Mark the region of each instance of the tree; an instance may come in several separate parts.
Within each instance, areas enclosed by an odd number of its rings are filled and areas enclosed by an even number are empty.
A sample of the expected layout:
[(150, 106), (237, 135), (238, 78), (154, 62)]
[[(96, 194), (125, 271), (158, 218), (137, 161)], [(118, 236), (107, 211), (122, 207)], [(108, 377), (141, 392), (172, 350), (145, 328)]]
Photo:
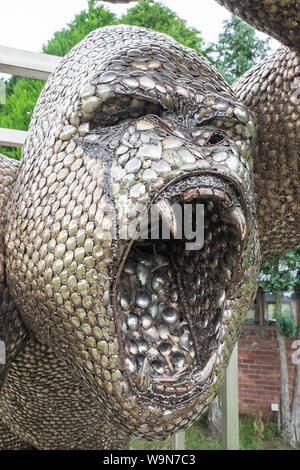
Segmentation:
[[(32, 113), (39, 95), (43, 88), (44, 82), (40, 80), (36, 80), (25, 78), (21, 78), (16, 81), (9, 94), (9, 83), (6, 87), (6, 104), (0, 106), (0, 127), (17, 129), (22, 130), (27, 130), (29, 125)], [(21, 154), (21, 148), (4, 147), (0, 147), (0, 152), (12, 158), (19, 159)]]
[[(105, 6), (101, 5), (95, 0), (88, 0), (88, 8), (76, 15), (73, 21), (60, 31), (56, 32), (51, 40), (43, 46), (43, 53), (63, 56), (90, 32), (100, 27), (117, 24), (131, 24), (145, 27), (169, 34), (179, 42), (207, 55), (209, 48), (204, 49), (204, 42), (199, 32), (194, 28), (187, 27), (185, 22), (181, 19), (170, 9), (153, 0), (143, 1), (137, 6), (130, 9), (120, 19)], [(6, 106), (0, 106), (0, 127), (14, 128), (27, 131), (33, 110), (45, 82), (26, 78), (12, 77), (6, 84)], [(6, 147), (0, 147), (0, 152), (18, 160), (21, 155), (21, 149)]]
[[(44, 81), (12, 76), (6, 83), (6, 104), (0, 107), (0, 127), (27, 130), (30, 122), (30, 119), (39, 96), (44, 86)], [(116, 15), (103, 6), (94, 7), (94, 2), (88, 1), (88, 11), (84, 10), (74, 17), (73, 21), (60, 31), (56, 32), (53, 37), (42, 49), (43, 53), (60, 56), (64, 56), (70, 49), (85, 37), (88, 33), (97, 28), (109, 25), (116, 24), (118, 20)], [(19, 159), (21, 155), (21, 149), (8, 147), (0, 147), (0, 152), (15, 159)]]
[(276, 329), (279, 348), (280, 364), (280, 404), (278, 426), (280, 435), (288, 441), (294, 447), (300, 440), (300, 363), (294, 364), (294, 379), (292, 400), (290, 402), (288, 369), (287, 362), (286, 337), (294, 337), (296, 333), (297, 340), (300, 340), (300, 309), (298, 306), (297, 319), (297, 327), (291, 317), (283, 312), (281, 297), (281, 290), (286, 289), (292, 291), (296, 285), (300, 284), (300, 245), (294, 249), (270, 262), (264, 263), (262, 267), (263, 275), (259, 285), (265, 290), (274, 292), (275, 298), (275, 315), (277, 327)]
[(211, 59), (209, 54), (212, 50), (212, 46), (206, 46), (200, 32), (195, 27), (187, 27), (186, 22), (178, 17), (176, 13), (171, 10), (167, 7), (156, 1), (152, 0), (144, 0), (134, 7), (129, 9), (120, 19), (120, 23), (134, 25), (147, 28), (167, 34), (180, 43), (195, 50), (205, 56)]
[(82, 11), (77, 15), (75, 17), (73, 21), (60, 31), (56, 32), (51, 40), (47, 44), (43, 46), (43, 53), (61, 56), (66, 54), (89, 33), (97, 28), (117, 24), (118, 20), (117, 16), (113, 13), (105, 6), (97, 6), (97, 2), (90, 0), (88, 2), (88, 9)]
[(218, 42), (213, 48), (216, 55), (215, 64), (219, 70), (230, 84), (234, 83), (241, 76), (254, 65), (264, 58), (265, 58), (270, 49), (269, 42), (269, 38), (265, 40), (258, 39), (255, 30), (250, 26), (234, 15), (232, 15), (230, 20), (224, 21), (224, 31), (219, 35)]

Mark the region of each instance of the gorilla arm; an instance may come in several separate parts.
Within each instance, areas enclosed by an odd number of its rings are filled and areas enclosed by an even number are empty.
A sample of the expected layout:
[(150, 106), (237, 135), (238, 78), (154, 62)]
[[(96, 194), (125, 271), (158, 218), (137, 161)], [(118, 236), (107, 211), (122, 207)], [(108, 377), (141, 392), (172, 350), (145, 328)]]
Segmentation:
[(16, 161), (0, 155), (0, 330), (1, 352), (5, 351), (5, 358), (1, 353), (0, 360), (0, 385), (6, 369), (10, 361), (16, 354), (25, 340), (27, 333), (15, 304), (10, 296), (8, 288), (6, 284), (5, 263), (5, 244), (4, 246), (6, 216), (7, 200), (11, 191), (13, 183), (15, 180), (19, 164)]
[(299, 159), (300, 151), (299, 131), (300, 127), (300, 24), (300, 1), (294, 0), (216, 0), (222, 5), (254, 27), (270, 35), (289, 47), (283, 47), (265, 60), (254, 67), (236, 82), (233, 87), (238, 99), (255, 113), (257, 120), (257, 139), (253, 150), (254, 168), (255, 194), (262, 254), (264, 259), (272, 258), (300, 243), (300, 191), (299, 187), (300, 165)]
[(257, 124), (257, 137), (253, 150), (255, 195), (259, 229), (259, 234), (263, 259), (269, 259), (286, 251), (300, 243), (300, 223), (299, 210), (300, 206), (299, 169), (300, 141), (299, 137), (300, 123), (300, 57), (294, 52), (283, 46), (272, 55), (246, 73), (233, 87), (238, 99), (255, 113)]
[(297, 0), (216, 0), (220, 5), (224, 6), (233, 13), (238, 16), (258, 30), (270, 35), (285, 45), (299, 52), (300, 46), (300, 2)]

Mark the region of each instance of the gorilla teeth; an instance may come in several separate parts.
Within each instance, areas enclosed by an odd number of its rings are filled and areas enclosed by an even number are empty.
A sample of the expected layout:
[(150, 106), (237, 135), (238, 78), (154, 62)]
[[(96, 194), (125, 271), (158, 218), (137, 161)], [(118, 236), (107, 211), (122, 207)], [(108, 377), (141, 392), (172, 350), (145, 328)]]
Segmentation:
[(151, 315), (147, 313), (144, 313), (141, 317), (141, 319), (142, 327), (146, 330), (150, 328), (152, 324), (153, 320)]
[(144, 309), (150, 306), (151, 300), (151, 295), (145, 290), (140, 290), (136, 295), (136, 305), (141, 308)]
[(154, 360), (152, 363), (152, 367), (156, 373), (157, 372), (159, 374), (163, 374), (165, 371), (165, 369), (161, 361), (157, 360)]
[(139, 353), (145, 353), (147, 351), (148, 347), (147, 342), (145, 340), (141, 339), (137, 340), (136, 342), (138, 349)]
[(158, 341), (159, 337), (159, 335), (157, 329), (153, 326), (145, 330), (145, 335), (150, 341), (154, 342)]
[(242, 241), (245, 239), (247, 228), (246, 220), (244, 215), (243, 212), (240, 207), (234, 207), (233, 209), (226, 213), (223, 217), (223, 221), (233, 224), (238, 230), (240, 237)]
[(129, 358), (127, 357), (125, 360), (125, 364), (129, 372), (134, 373), (136, 372), (136, 366), (133, 361)]
[(129, 352), (133, 355), (139, 354), (137, 353), (139, 352), (137, 343), (135, 341), (131, 340), (128, 345), (129, 347)]
[(131, 306), (131, 301), (130, 297), (127, 293), (123, 293), (120, 298), (120, 304), (123, 310), (129, 310)]
[(149, 375), (150, 365), (149, 360), (145, 357), (144, 357), (139, 367), (137, 375), (135, 380), (135, 384), (137, 388), (140, 392), (145, 392), (148, 388), (150, 383), (150, 379)]
[(223, 304), (225, 300), (226, 293), (224, 289), (222, 292), (221, 290), (217, 296), (216, 301), (217, 308), (221, 307)]
[(176, 216), (172, 207), (168, 201), (167, 199), (162, 199), (156, 203), (154, 207), (156, 207), (169, 228), (171, 233), (175, 237), (178, 231)]
[(207, 380), (211, 373), (216, 360), (216, 353), (214, 353), (209, 360), (206, 365), (202, 370), (198, 371), (197, 371), (193, 374), (193, 378), (195, 382), (199, 385), (203, 385)]
[(163, 310), (162, 314), (162, 318), (166, 323), (174, 325), (175, 324), (179, 321), (179, 313), (175, 308), (171, 307), (167, 307)]
[(128, 328), (132, 330), (136, 330), (138, 328), (139, 324), (139, 316), (134, 313), (129, 313), (127, 318), (127, 322)]

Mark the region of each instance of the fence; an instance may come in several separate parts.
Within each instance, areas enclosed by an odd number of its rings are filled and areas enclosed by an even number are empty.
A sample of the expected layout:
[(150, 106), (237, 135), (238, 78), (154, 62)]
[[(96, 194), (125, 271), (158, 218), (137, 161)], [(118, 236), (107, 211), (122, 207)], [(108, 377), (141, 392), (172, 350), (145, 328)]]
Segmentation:
[[(54, 71), (61, 58), (55, 56), (26, 51), (18, 49), (0, 46), (0, 72), (20, 76), (37, 79), (46, 80), (49, 74)], [(0, 145), (19, 147), (23, 146), (26, 136), (26, 132), (24, 131), (0, 128)]]
[[(61, 58), (55, 56), (26, 51), (18, 49), (0, 46), (0, 72), (10, 74), (37, 79), (46, 80), (49, 74), (54, 71)], [(238, 425), (238, 376), (237, 353), (237, 345), (236, 345), (228, 368), (225, 372), (225, 379), (223, 388), (221, 392), (222, 402), (222, 445), (223, 449), (237, 450), (239, 446)], [(25, 141), (27, 131), (0, 128), (0, 145), (16, 147), (22, 147)], [(173, 437), (172, 444), (173, 450), (184, 450), (185, 446), (185, 433), (183, 431), (178, 433)]]

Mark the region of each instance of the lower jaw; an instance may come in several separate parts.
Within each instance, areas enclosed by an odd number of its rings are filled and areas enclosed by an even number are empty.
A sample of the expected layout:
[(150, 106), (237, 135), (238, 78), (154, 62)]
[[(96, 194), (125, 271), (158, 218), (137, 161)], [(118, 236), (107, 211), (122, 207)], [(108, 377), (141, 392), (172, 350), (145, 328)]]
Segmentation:
[(193, 399), (210, 386), (220, 351), (219, 337), (223, 316), (224, 307), (232, 286), (232, 280), (243, 250), (241, 233), (232, 219), (223, 217), (224, 211), (232, 201), (227, 193), (218, 189), (212, 194), (208, 187), (200, 191), (190, 187), (183, 193), (184, 199), (192, 204), (204, 204), (204, 247), (195, 251), (184, 250), (186, 240), (157, 240), (137, 241), (133, 243), (118, 281), (116, 300), (124, 365), (128, 378), (129, 388), (137, 395), (141, 395), (146, 399), (168, 405)]

